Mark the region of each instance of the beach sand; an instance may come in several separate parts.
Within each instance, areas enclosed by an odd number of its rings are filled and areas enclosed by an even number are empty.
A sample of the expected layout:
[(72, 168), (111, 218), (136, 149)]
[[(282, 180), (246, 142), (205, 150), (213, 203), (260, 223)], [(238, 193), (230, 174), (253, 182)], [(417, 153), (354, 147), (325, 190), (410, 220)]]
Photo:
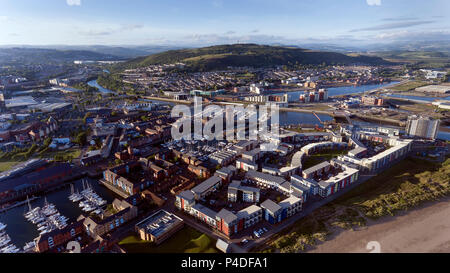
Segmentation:
[(314, 253), (367, 253), (372, 251), (366, 249), (367, 244), (372, 241), (379, 242), (381, 253), (450, 253), (450, 198), (448, 197), (438, 201), (428, 203), (418, 208), (406, 212), (402, 212), (395, 216), (388, 216), (375, 221), (369, 221), (366, 227), (355, 230), (342, 230), (334, 232), (331, 236), (329, 240), (314, 247), (307, 252)]

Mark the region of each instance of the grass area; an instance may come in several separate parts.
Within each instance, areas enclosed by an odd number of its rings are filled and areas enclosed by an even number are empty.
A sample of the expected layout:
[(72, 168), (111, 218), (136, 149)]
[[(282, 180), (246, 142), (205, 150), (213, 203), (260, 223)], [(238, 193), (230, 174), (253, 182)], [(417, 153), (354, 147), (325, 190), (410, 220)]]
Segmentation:
[(15, 166), (16, 165), (22, 162), (20, 161), (3, 161), (5, 162), (0, 162), (0, 172), (8, 171), (9, 170)]
[(411, 81), (413, 82), (409, 82), (402, 84), (396, 86), (391, 88), (394, 91), (398, 91), (400, 92), (413, 90), (413, 89), (424, 86), (428, 84), (427, 82), (419, 81)]
[(203, 61), (211, 59), (218, 59), (226, 57), (231, 55), (230, 53), (226, 53), (224, 54), (210, 54), (199, 56), (188, 58), (184, 59), (183, 62), (194, 62)]
[(337, 199), (334, 203), (341, 205), (356, 207), (368, 217), (375, 218), (387, 215), (394, 215), (397, 210), (406, 210), (428, 200), (435, 200), (450, 193), (450, 159), (447, 159), (443, 164), (438, 164), (423, 160), (408, 158), (398, 164), (375, 177), (348, 193)]
[(340, 155), (344, 155), (348, 153), (348, 151), (346, 150), (324, 150), (320, 153), (306, 156), (301, 168), (305, 169), (309, 168), (322, 162), (325, 161), (332, 160), (330, 159), (335, 158)]
[(56, 161), (69, 161), (76, 158), (80, 157), (81, 153), (81, 150), (77, 148), (73, 148), (62, 151), (48, 151), (39, 155), (42, 158), (52, 158)]
[(150, 242), (144, 241), (135, 235), (128, 236), (118, 244), (129, 253), (216, 253), (218, 252), (215, 247), (215, 240), (206, 235), (201, 233), (190, 227), (185, 227), (158, 246)]
[(408, 158), (378, 175), (332, 202), (316, 210), (279, 234), (275, 235), (263, 248), (257, 250), (264, 252), (296, 252), (304, 250), (309, 246), (314, 245), (320, 241), (325, 241), (335, 228), (349, 229), (358, 226), (365, 226), (368, 219), (376, 219), (384, 216), (393, 215), (398, 211), (403, 211), (414, 207), (424, 202), (437, 199), (450, 194), (450, 158), (440, 165), (423, 160)]
[(430, 103), (429, 104), (421, 103), (414, 103), (397, 100), (391, 100), (390, 98), (390, 101), (398, 105), (399, 105), (399, 109), (409, 111), (415, 114), (422, 114), (426, 113), (428, 116), (439, 119), (445, 118), (446, 117), (442, 114), (446, 112), (444, 111), (434, 111), (438, 108)]

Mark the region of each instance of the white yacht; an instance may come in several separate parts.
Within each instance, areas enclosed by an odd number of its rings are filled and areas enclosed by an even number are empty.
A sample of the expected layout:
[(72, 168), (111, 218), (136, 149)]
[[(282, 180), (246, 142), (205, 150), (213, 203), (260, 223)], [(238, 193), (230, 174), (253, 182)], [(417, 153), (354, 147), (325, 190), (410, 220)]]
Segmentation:
[(36, 246), (36, 243), (33, 241), (26, 243), (24, 247), (23, 246), (23, 250), (26, 252), (30, 252), (33, 251)]
[(3, 223), (0, 222), (0, 231), (2, 231), (6, 229), (7, 225)]

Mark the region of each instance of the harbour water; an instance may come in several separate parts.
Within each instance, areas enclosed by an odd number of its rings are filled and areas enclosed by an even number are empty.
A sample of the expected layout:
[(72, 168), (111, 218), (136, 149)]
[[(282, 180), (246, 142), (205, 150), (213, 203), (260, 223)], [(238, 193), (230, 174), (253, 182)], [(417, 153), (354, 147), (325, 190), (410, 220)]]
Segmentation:
[[(24, 205), (16, 207), (0, 214), (0, 222), (7, 224), (6, 232), (10, 235), (12, 243), (13, 243), (20, 248), (40, 235), (36, 226), (25, 219), (24, 214), (28, 209), (28, 205), (24, 203)], [(67, 198), (71, 194), (71, 190), (69, 186), (46, 194), (47, 201), (54, 204), (60, 213), (70, 219), (69, 223), (77, 218), (82, 212), (77, 203), (74, 203)], [(110, 204), (117, 196), (103, 186), (99, 185), (97, 180), (85, 178), (85, 181), (88, 181), (96, 193)], [(43, 197), (30, 202), (33, 209), (38, 206), (43, 207), (45, 200)], [(80, 191), (83, 189), (82, 181), (81, 179), (74, 182), (74, 188)]]
[[(279, 119), (280, 125), (283, 126), (292, 125), (303, 124), (316, 125), (321, 127), (322, 125), (318, 119), (312, 114), (311, 113), (289, 112), (280, 112)], [(322, 122), (327, 121), (332, 121), (333, 119), (331, 116), (322, 114), (318, 114), (318, 115)]]
[[(391, 83), (377, 84), (360, 85), (354, 86), (355, 85), (350, 86), (336, 87), (327, 88), (329, 97), (333, 96), (348, 95), (362, 93), (372, 90), (380, 88), (388, 87), (398, 83), (399, 82), (389, 82)], [(303, 91), (295, 91), (291, 92), (288, 92), (288, 98), (291, 100), (298, 100), (299, 96), (305, 92)], [(281, 95), (285, 93), (280, 93), (277, 95)]]

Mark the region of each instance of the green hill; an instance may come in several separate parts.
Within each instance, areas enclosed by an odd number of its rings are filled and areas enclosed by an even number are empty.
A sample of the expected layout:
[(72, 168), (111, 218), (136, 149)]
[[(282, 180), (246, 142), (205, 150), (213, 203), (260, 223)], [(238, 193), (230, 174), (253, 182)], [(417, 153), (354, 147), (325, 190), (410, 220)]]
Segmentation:
[(344, 54), (332, 52), (313, 51), (294, 47), (271, 46), (251, 44), (235, 44), (233, 45), (222, 45), (191, 49), (173, 50), (134, 59), (116, 66), (117, 70), (129, 68), (134, 68), (157, 64), (166, 64), (180, 62), (186, 63), (189, 69), (195, 71), (209, 71), (227, 68), (229, 66), (242, 67), (246, 66), (253, 67), (265, 67), (279, 65), (298, 64), (311, 65), (328, 64), (326, 65), (341, 64), (345, 65), (352, 64), (387, 64), (388, 62), (379, 57), (361, 56), (349, 56)]

